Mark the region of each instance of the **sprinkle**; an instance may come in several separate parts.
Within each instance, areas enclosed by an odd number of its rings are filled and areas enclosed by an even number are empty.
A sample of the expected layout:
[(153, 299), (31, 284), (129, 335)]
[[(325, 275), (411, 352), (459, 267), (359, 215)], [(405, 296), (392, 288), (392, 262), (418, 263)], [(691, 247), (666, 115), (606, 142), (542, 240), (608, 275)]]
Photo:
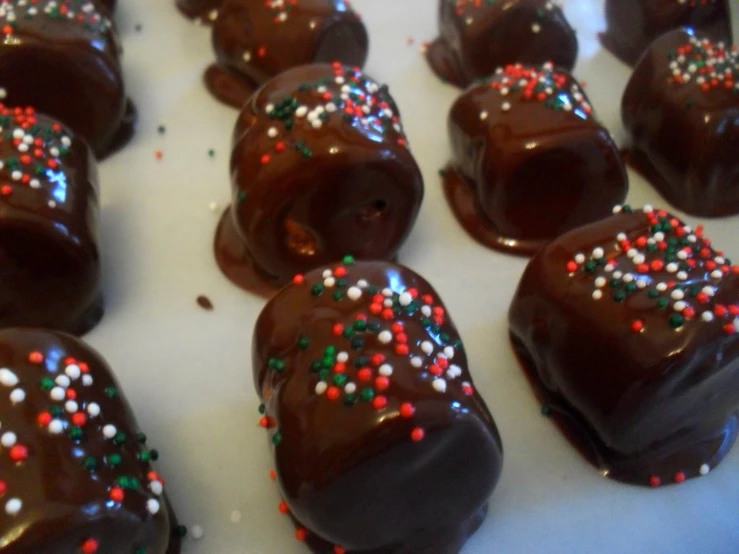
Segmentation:
[(147, 502), (147, 510), (152, 514), (157, 514), (160, 508), (160, 505), (158, 501), (154, 499), (149, 499)]
[(14, 432), (5, 432), (0, 439), (0, 444), (6, 448), (10, 448), (16, 444), (17, 438)]
[(50, 398), (55, 401), (59, 401), (63, 400), (66, 396), (66, 394), (64, 388), (60, 387), (54, 387), (50, 392)]
[(411, 435), (411, 439), (415, 442), (419, 442), (423, 440), (425, 436), (425, 432), (423, 428), (417, 427), (412, 430)]
[(21, 403), (26, 399), (26, 395), (24, 390), (18, 388), (13, 390), (10, 395), (10, 400), (12, 404), (17, 404)]
[(388, 344), (392, 339), (392, 333), (389, 331), (383, 331), (378, 335), (378, 339), (381, 343), (385, 344)]
[(109, 424), (104, 426), (102, 431), (105, 438), (109, 439), (113, 439), (116, 435), (117, 434), (117, 430), (115, 426)]
[(704, 476), (708, 474), (710, 470), (710, 468), (708, 464), (704, 464), (700, 466), (699, 471), (700, 475)]
[(22, 501), (17, 498), (11, 498), (6, 502), (5, 506), (5, 510), (8, 515), (13, 516), (18, 514), (22, 508)]
[(204, 530), (202, 526), (198, 525), (193, 525), (191, 528), (191, 536), (192, 536), (194, 540), (200, 540), (204, 535)]
[(438, 392), (442, 393), (446, 392), (447, 384), (445, 380), (437, 378), (433, 380), (432, 385), (434, 389)]
[(58, 419), (54, 419), (49, 423), (48, 428), (49, 433), (53, 435), (57, 435), (63, 432), (64, 429), (62, 421)]
[(0, 384), (7, 387), (14, 387), (19, 383), (19, 379), (15, 373), (9, 369), (5, 368), (0, 368)]
[(421, 348), (424, 353), (430, 356), (433, 352), (433, 344), (429, 341), (423, 341), (421, 344)]

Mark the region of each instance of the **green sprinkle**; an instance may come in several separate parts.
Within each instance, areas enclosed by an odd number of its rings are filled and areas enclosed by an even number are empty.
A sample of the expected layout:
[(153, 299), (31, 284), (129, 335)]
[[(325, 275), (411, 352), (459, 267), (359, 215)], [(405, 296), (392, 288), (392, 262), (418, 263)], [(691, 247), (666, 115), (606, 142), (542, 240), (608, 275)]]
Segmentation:
[(276, 446), (278, 446), (281, 444), (282, 440), (282, 435), (280, 431), (278, 431), (273, 435), (272, 439), (272, 443)]
[(310, 339), (306, 336), (301, 336), (298, 341), (298, 345), (301, 350), (306, 350), (310, 345)]
[(351, 265), (355, 263), (355, 259), (354, 257), (350, 255), (346, 255), (343, 259), (343, 264), (346, 265)]
[(136, 440), (141, 444), (145, 444), (147, 440), (147, 436), (143, 433), (138, 433), (136, 437)]
[(77, 426), (73, 426), (69, 428), (68, 434), (69, 438), (75, 441), (79, 440), (83, 438), (84, 434), (81, 428)]
[(316, 297), (321, 295), (322, 294), (324, 290), (324, 286), (321, 284), (315, 284), (311, 289), (311, 294)]
[(113, 439), (113, 443), (118, 446), (119, 446), (123, 445), (126, 441), (127, 437), (126, 437), (125, 433), (120, 432), (115, 435)]
[(362, 401), (367, 402), (369, 402), (373, 400), (375, 395), (374, 390), (371, 388), (364, 388), (360, 393), (360, 397)]
[(682, 315), (678, 314), (672, 314), (669, 319), (669, 323), (671, 327), (675, 329), (679, 328), (683, 326), (685, 322), (685, 318)]
[(48, 392), (49, 391), (53, 389), (55, 385), (54, 381), (50, 378), (43, 378), (41, 381), (40, 385), (41, 389)]
[(97, 460), (92, 456), (87, 456), (83, 461), (83, 468), (89, 472), (94, 471), (97, 467)]
[(109, 398), (113, 399), (117, 398), (118, 394), (117, 389), (114, 387), (106, 387), (104, 391), (105, 395)]
[(541, 414), (546, 417), (547, 417), (551, 416), (552, 412), (552, 410), (550, 406), (545, 404), (541, 406)]
[(110, 466), (116, 468), (114, 467), (118, 467), (121, 464), (122, 460), (121, 456), (118, 454), (111, 454), (105, 458), (106, 463)]

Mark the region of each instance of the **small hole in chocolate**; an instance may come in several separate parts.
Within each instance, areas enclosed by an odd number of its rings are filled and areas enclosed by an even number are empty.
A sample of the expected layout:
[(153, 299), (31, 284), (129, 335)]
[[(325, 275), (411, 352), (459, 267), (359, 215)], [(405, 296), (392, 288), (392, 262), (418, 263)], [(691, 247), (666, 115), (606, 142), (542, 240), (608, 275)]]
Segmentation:
[(379, 199), (369, 203), (361, 208), (358, 213), (360, 218), (367, 221), (377, 220), (385, 216), (388, 210), (388, 206), (386, 200)]

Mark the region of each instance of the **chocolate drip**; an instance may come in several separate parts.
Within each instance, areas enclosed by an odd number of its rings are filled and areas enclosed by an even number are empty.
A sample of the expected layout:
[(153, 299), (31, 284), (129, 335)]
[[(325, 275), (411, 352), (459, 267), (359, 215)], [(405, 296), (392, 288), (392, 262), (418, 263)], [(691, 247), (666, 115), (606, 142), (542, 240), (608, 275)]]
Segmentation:
[(739, 55), (728, 44), (712, 43), (702, 35), (687, 29), (677, 29), (658, 38), (639, 62), (628, 84), (622, 100), (622, 119), (631, 139), (628, 160), (644, 174), (668, 201), (685, 212), (706, 217), (721, 217), (739, 213), (739, 169), (736, 162), (736, 154), (739, 150), (739, 121), (736, 116), (739, 105)]
[(490, 412), (474, 388), (459, 335), (434, 289), (412, 270), (386, 262), (358, 262), (349, 257), (342, 263), (298, 277), (266, 305), (257, 322), (254, 335), (253, 358), (255, 385), (264, 402), (262, 424), (268, 431), (274, 450), (278, 483), (288, 509), (299, 527), (297, 536), (306, 540), (314, 552), (457, 554), (468, 536), (480, 526), (502, 467), (501, 441)]
[(233, 203), (219, 224), (215, 247), (217, 260), (224, 273), (238, 285), (251, 290), (280, 287), (294, 275), (338, 259), (348, 251), (360, 258), (392, 259), (407, 236), (417, 216), (423, 196), (423, 184), (420, 171), (407, 146), (397, 109), (388, 91), (358, 71), (339, 65), (318, 64), (289, 70), (266, 84), (243, 109), (236, 124), (231, 162)]
[(285, 70), (305, 64), (338, 62), (357, 68), (363, 67), (368, 51), (368, 37), (364, 26), (357, 14), (342, 0), (301, 0), (293, 4), (274, 5), (250, 0), (224, 0), (213, 28), (213, 44), (217, 60), (205, 73), (205, 82), (212, 94), (225, 103), (240, 109), (259, 86)]
[(162, 488), (163, 479), (152, 469), (151, 461), (158, 457), (156, 450), (150, 450), (111, 371), (99, 355), (71, 336), (50, 331), (7, 329), (0, 332), (0, 387), (5, 391), (0, 397), (3, 448), (0, 452), (1, 498), (0, 540), (5, 554), (55, 554), (85, 552), (179, 554), (180, 540), (171, 532), (175, 523)]
[(600, 37), (604, 46), (620, 59), (631, 66), (635, 65), (641, 56), (648, 48), (651, 42), (663, 34), (683, 26), (692, 27), (704, 33), (714, 40), (732, 42), (732, 36), (728, 0), (715, 0), (682, 2), (678, 0), (606, 0), (605, 6), (607, 29)]
[(444, 189), (455, 216), (470, 235), (484, 245), (517, 254), (531, 255), (549, 241), (566, 231), (610, 214), (613, 206), (623, 201), (628, 191), (627, 176), (617, 148), (606, 129), (597, 122), (585, 93), (570, 75), (547, 64), (543, 66), (510, 65), (499, 69), (493, 77), (469, 88), (454, 104), (449, 115), (449, 130), (454, 160), (444, 173)]
[(569, 71), (574, 67), (578, 50), (577, 38), (560, 8), (548, 0), (516, 0), (504, 2), (475, 2), (471, 0), (439, 0), (439, 37), (430, 46), (427, 52), (427, 58), (431, 67), (441, 79), (459, 87), (466, 87), (478, 79), (492, 75), (496, 68), (509, 64), (518, 63), (538, 65), (549, 61)]
[(126, 97), (119, 58), (120, 46), (116, 32), (105, 11), (101, 11), (98, 5), (88, 0), (42, 0), (37, 3), (8, 2), (4, 4), (0, 24), (4, 40), (0, 41), (0, 85), (7, 95), (6, 102), (12, 105), (33, 106), (41, 112), (57, 118), (85, 139), (99, 158), (110, 154), (130, 139), (135, 119), (135, 110)]
[(0, 326), (33, 326), (53, 328), (81, 335), (99, 322), (103, 314), (103, 301), (100, 286), (100, 268), (98, 226), (98, 186), (97, 165), (87, 144), (55, 120), (28, 108), (7, 108), (0, 104), (0, 123), (5, 137), (0, 144), (0, 181), (7, 184), (0, 186)]
[(545, 408), (579, 449), (604, 475), (620, 481), (646, 486), (677, 482), (708, 473), (723, 459), (736, 438), (739, 403), (739, 268), (713, 249), (700, 228), (693, 230), (668, 213), (645, 208), (645, 212), (632, 213), (626, 207), (622, 213), (567, 233), (545, 247), (528, 263), (508, 314), (513, 345)]

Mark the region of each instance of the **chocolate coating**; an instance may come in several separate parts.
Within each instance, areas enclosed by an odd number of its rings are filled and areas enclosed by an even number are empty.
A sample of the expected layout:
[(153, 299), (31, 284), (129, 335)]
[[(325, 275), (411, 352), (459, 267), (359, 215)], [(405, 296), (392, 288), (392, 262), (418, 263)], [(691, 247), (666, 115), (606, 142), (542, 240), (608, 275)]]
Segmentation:
[(0, 148), (0, 189), (0, 327), (17, 326), (33, 326), (53, 328), (81, 335), (99, 322), (103, 314), (103, 302), (100, 287), (100, 264), (98, 230), (98, 182), (96, 162), (87, 144), (53, 119), (29, 109), (11, 109), (0, 104), (0, 126), (3, 132)]
[(241, 112), (235, 128), (231, 164), (233, 203), (222, 219), (216, 238), (216, 257), (223, 272), (239, 286), (254, 289), (254, 272), (258, 281), (274, 287), (283, 285), (295, 275), (339, 259), (348, 251), (360, 258), (392, 259), (409, 233), (416, 219), (423, 196), (423, 181), (418, 167), (407, 146), (397, 109), (386, 87), (379, 85), (358, 71), (339, 65), (317, 64), (292, 69), (270, 81), (255, 94)]
[(217, 19), (220, 6), (223, 4), (224, 0), (176, 0), (177, 8), (187, 17), (193, 19), (198, 19), (205, 23), (211, 23)]
[(736, 440), (739, 403), (739, 269), (711, 248), (700, 227), (694, 231), (666, 212), (625, 212), (567, 233), (542, 249), (530, 262), (523, 275), (509, 312), (511, 339), (542, 403), (582, 452), (607, 477), (634, 484), (656, 486), (702, 475), (715, 468)]
[(221, 101), (238, 108), (242, 107), (256, 89), (271, 78), (288, 69), (305, 64), (339, 62), (359, 69), (364, 65), (368, 52), (368, 35), (359, 17), (344, 0), (304, 0), (281, 4), (249, 0), (224, 0), (213, 28), (213, 44), (218, 62), (207, 69), (204, 80), (211, 92)]
[(669, 202), (685, 212), (706, 217), (726, 216), (739, 213), (739, 165), (735, 162), (739, 148), (739, 57), (735, 50), (728, 52), (723, 46), (715, 44), (687, 29), (677, 29), (658, 38), (639, 62), (628, 84), (622, 100), (622, 118), (631, 140), (628, 152), (630, 161), (646, 176)]
[(578, 49), (577, 38), (560, 8), (548, 0), (512, 0), (495, 2), (466, 0), (439, 0), (439, 37), (432, 43), (427, 51), (427, 59), (435, 73), (443, 80), (460, 87), (465, 87), (478, 79), (492, 75), (496, 68), (509, 64), (518, 63), (537, 65), (550, 62), (570, 71), (575, 65)]
[(158, 456), (145, 447), (146, 437), (141, 434), (130, 408), (109, 368), (101, 357), (83, 343), (64, 333), (39, 330), (4, 329), (0, 333), (0, 412), (3, 448), (0, 452), (0, 470), (3, 494), (0, 500), (4, 515), (0, 520), (0, 542), (4, 554), (61, 554), (85, 552), (96, 543), (98, 552), (121, 554), (137, 552), (140, 547), (148, 554), (179, 554), (179, 539), (172, 534), (174, 518), (161, 489), (162, 480), (154, 471), (149, 460)]
[(604, 46), (624, 62), (633, 67), (652, 42), (661, 35), (677, 28), (687, 26), (705, 33), (714, 40), (732, 42), (732, 35), (728, 0), (606, 0), (605, 6), (607, 29), (600, 37)]
[(482, 521), (502, 467), (502, 449), (498, 430), (484, 402), (474, 389), (460, 338), (440, 299), (427, 281), (407, 268), (386, 262), (358, 262), (346, 258), (342, 264), (314, 270), (284, 289), (268, 303), (257, 320), (252, 351), (255, 385), (265, 405), (263, 422), (272, 440), (279, 488), (295, 521), (307, 531), (308, 543), (315, 552), (333, 554), (335, 546), (352, 553), (457, 553)]
[(620, 154), (609, 133), (595, 118), (585, 93), (571, 76), (547, 64), (537, 67), (517, 65), (500, 68), (492, 78), (471, 87), (452, 105), (448, 125), (454, 159), (444, 175), (445, 194), (457, 218), (470, 235), (484, 245), (517, 254), (532, 254), (548, 241), (566, 231), (610, 214), (613, 206), (622, 202), (627, 194), (628, 182)]
[(100, 6), (89, 0), (41, 0), (35, 3), (13, 0), (3, 4), (0, 10), (0, 24), (2, 39), (0, 43), (0, 85), (6, 92), (6, 102), (12, 105), (33, 106), (40, 111), (59, 119), (87, 141), (99, 159), (121, 147), (131, 138), (136, 117), (136, 110), (126, 96), (119, 57), (120, 44), (114, 27)]
[(108, 14), (113, 14), (115, 10), (117, 2), (117, 0), (98, 0), (98, 1), (108, 12)]

